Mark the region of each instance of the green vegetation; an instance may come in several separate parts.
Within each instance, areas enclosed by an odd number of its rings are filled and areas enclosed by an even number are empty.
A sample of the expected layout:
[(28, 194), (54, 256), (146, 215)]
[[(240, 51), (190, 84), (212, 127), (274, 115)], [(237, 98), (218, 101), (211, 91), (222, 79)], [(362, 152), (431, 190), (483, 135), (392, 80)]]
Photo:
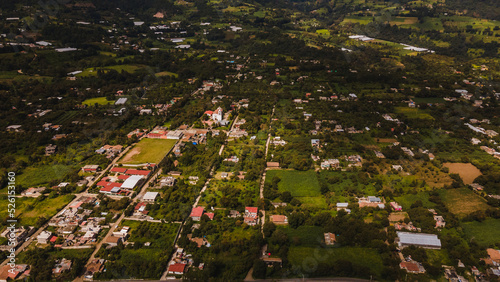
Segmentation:
[(489, 218), (481, 222), (474, 221), (462, 223), (462, 226), (467, 237), (472, 240), (485, 247), (500, 243), (500, 219)]
[(100, 105), (104, 105), (113, 104), (114, 102), (115, 101), (110, 101), (105, 98), (107, 97), (99, 97), (97, 98), (93, 98), (87, 99), (81, 103), (88, 106), (93, 106), (96, 104)]
[(22, 185), (26, 187), (40, 186), (45, 185), (54, 180), (62, 179), (66, 174), (75, 169), (75, 167), (58, 164), (52, 165), (44, 165), (36, 167), (29, 167), (24, 170), (22, 174), (17, 177), (17, 181), (18, 185)]
[(446, 207), (453, 213), (459, 216), (464, 216), (472, 213), (477, 211), (486, 210), (489, 208), (485, 200), (470, 190), (466, 188), (461, 188), (457, 189), (440, 190), (440, 194)]
[(144, 138), (132, 148), (128, 152), (125, 156), (120, 159), (120, 163), (125, 164), (133, 164), (154, 163), (158, 164), (160, 162), (167, 152), (169, 152), (175, 144), (177, 140), (167, 139), (158, 139)]
[[(348, 261), (352, 266), (351, 271), (355, 272), (355, 276), (367, 278), (371, 273), (378, 275), (381, 273), (383, 266), (381, 257), (378, 254), (376, 250), (366, 248), (350, 247), (332, 248), (310, 247), (291, 247), (289, 253), (289, 260), (292, 265), (298, 267), (303, 271), (307, 272), (308, 269), (313, 269), (314, 265), (320, 266), (323, 271), (326, 269), (336, 270), (342, 273), (342, 270), (338, 270), (338, 261)], [(309, 272), (313, 277), (315, 272)]]

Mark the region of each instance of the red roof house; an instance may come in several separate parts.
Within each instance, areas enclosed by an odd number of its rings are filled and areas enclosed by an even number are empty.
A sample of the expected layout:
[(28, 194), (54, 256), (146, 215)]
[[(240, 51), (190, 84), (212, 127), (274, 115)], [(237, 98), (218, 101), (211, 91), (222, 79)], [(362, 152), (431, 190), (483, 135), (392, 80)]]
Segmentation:
[(194, 207), (190, 215), (191, 218), (195, 221), (200, 221), (201, 217), (202, 216), (204, 211), (204, 207)]

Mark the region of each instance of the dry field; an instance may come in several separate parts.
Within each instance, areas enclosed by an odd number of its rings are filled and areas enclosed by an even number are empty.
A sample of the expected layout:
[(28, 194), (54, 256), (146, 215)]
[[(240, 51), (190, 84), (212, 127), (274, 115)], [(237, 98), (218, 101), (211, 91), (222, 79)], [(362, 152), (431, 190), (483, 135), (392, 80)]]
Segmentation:
[(465, 184), (472, 184), (475, 178), (476, 178), (481, 175), (481, 174), (480, 170), (470, 163), (445, 163), (442, 165), (448, 168), (449, 168), (449, 172), (452, 173), (459, 174)]

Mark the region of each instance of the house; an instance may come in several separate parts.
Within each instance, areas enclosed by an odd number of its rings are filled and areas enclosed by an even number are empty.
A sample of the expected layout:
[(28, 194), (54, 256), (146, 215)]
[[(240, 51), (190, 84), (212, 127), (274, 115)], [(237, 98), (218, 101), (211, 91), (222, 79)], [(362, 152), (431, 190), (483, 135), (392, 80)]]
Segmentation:
[(98, 171), (99, 169), (99, 165), (84, 165), (86, 166), (82, 167), (82, 171), (85, 173), (87, 172), (94, 173)]
[(327, 245), (334, 245), (336, 242), (336, 235), (332, 233), (324, 233), (324, 238), (326, 246)]
[(240, 212), (239, 212), (235, 210), (230, 210), (228, 217), (233, 218), (241, 217), (240, 216)]
[(160, 180), (160, 187), (169, 186), (169, 187), (174, 186), (177, 181), (177, 179), (171, 176), (167, 176), (169, 177), (165, 177)]
[(232, 162), (237, 163), (239, 162), (239, 158), (236, 156), (232, 156), (223, 160), (227, 162)]
[(100, 272), (104, 269), (105, 260), (103, 259), (94, 259), (87, 265), (85, 270), (84, 277), (86, 279), (92, 280), (95, 273)]
[(147, 203), (143, 202), (141, 202), (137, 204), (134, 209), (134, 215), (147, 215), (148, 213), (147, 209), (146, 211)]
[(500, 250), (498, 250), (491, 248), (489, 248), (486, 250), (488, 254), (488, 259), (484, 259), (484, 260), (487, 265), (500, 266)]
[(64, 258), (59, 261), (56, 261), (56, 263), (52, 271), (53, 274), (59, 274), (63, 272), (68, 271), (70, 270), (72, 265), (72, 261)]
[(344, 202), (342, 203), (338, 202), (340, 203), (336, 203), (336, 207), (337, 211), (341, 210), (345, 210), (346, 212), (350, 213), (350, 209), (348, 209), (348, 205), (350, 204)]
[(38, 243), (43, 244), (48, 244), (50, 239), (52, 236), (52, 232), (44, 230), (37, 236), (37, 239)]
[(143, 200), (147, 202), (153, 202), (155, 201), (159, 194), (158, 192), (145, 192), (147, 193), (143, 196)]
[(258, 208), (256, 207), (246, 207), (245, 209), (244, 222), (248, 224), (249, 225), (256, 225), (258, 221)]
[(57, 145), (50, 144), (45, 147), (45, 155), (48, 156), (49, 156), (56, 153), (57, 149)]
[(122, 238), (120, 237), (110, 236), (105, 240), (104, 244), (105, 243), (113, 247), (117, 246), (119, 242), (122, 242)]
[(391, 202), (390, 204), (394, 211), (402, 211), (402, 205), (401, 207), (398, 203), (394, 202)]
[(340, 165), (340, 161), (337, 159), (328, 159), (322, 162), (321, 163), (321, 169), (323, 169), (338, 168)]
[(193, 221), (200, 221), (202, 214), (203, 216), (204, 211), (204, 207), (194, 207), (190, 215)]
[(436, 222), (435, 228), (439, 228), (440, 229), (445, 227), (446, 223), (443, 217), (438, 215), (434, 215), (434, 219)]
[(171, 264), (168, 269), (168, 274), (180, 275), (184, 274), (185, 269), (186, 265), (187, 264), (179, 263), (173, 263), (175, 264)]
[(7, 126), (6, 130), (9, 132), (20, 132), (21, 130), (22, 125), (9, 125), (11, 126)]
[(277, 225), (286, 225), (288, 224), (288, 220), (287, 216), (283, 215), (271, 215), (270, 217), (270, 221)]
[(282, 260), (283, 259), (279, 258), (264, 257), (260, 259), (265, 262), (268, 267), (270, 267), (274, 265), (275, 264), (280, 264), (278, 265), (282, 266)]
[(267, 162), (267, 168), (280, 168), (280, 166), (279, 162)]
[(401, 232), (397, 232), (397, 236), (398, 246), (402, 248), (409, 246), (415, 246), (430, 249), (441, 249), (441, 242), (436, 234), (417, 233)]
[(421, 264), (414, 261), (405, 261), (400, 263), (400, 268), (405, 270), (409, 273), (414, 273), (416, 274), (421, 273), (425, 273), (425, 269), (424, 268)]

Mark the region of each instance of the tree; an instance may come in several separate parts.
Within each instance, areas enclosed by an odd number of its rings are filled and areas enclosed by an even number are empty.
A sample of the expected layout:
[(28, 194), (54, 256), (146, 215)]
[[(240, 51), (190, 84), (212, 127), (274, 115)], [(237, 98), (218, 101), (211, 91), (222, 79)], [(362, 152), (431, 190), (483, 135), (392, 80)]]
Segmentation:
[(254, 261), (253, 268), (253, 277), (256, 279), (263, 279), (266, 277), (267, 267), (266, 263), (263, 261), (259, 259), (257, 259)]
[(290, 203), (290, 202), (293, 198), (290, 192), (289, 191), (286, 191), (282, 192), (282, 193), (280, 197), (283, 202)]
[(263, 231), (265, 238), (269, 238), (276, 229), (275, 223), (268, 221), (264, 224), (263, 229)]

